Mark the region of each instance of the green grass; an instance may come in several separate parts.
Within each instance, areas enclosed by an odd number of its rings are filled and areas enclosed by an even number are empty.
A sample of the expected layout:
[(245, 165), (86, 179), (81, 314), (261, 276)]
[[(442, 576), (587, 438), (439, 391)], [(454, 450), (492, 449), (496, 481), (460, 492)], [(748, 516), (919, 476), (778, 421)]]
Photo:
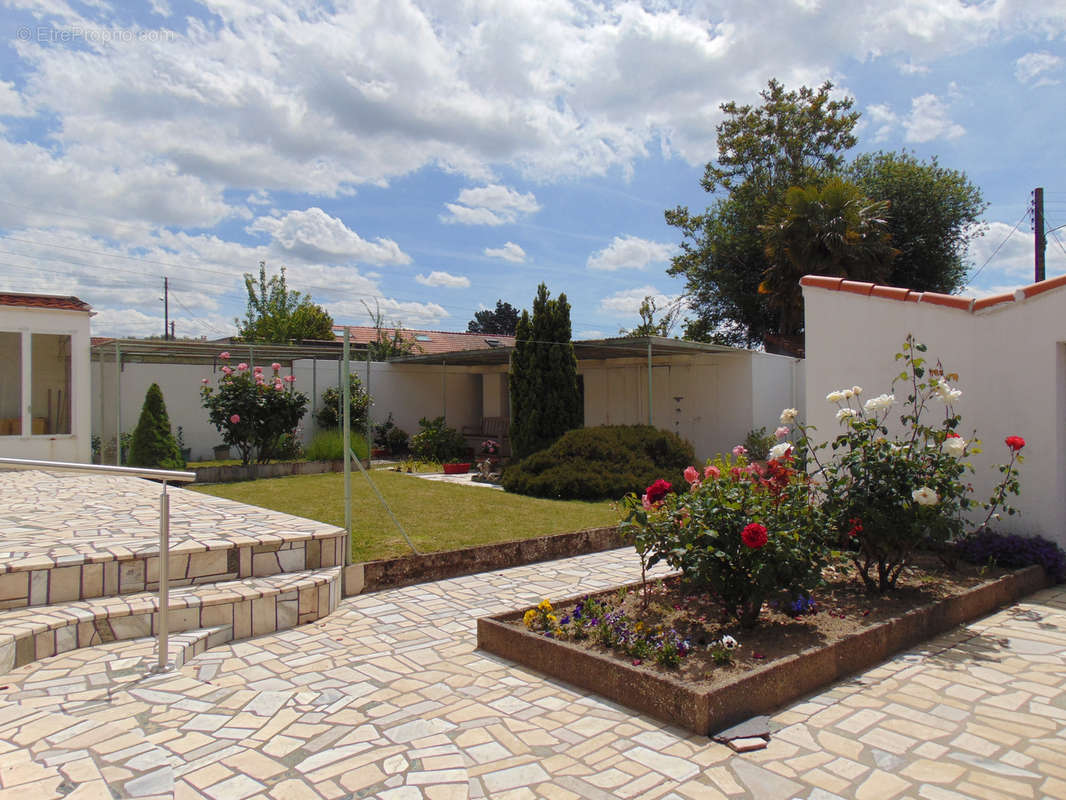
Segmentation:
[[(561, 501), (526, 497), (487, 489), (430, 481), (385, 470), (375, 470), (371, 477), (421, 552), (440, 551), (616, 524), (620, 515), (609, 502)], [(201, 492), (344, 527), (344, 475), (332, 473), (188, 487)], [(400, 534), (362, 476), (357, 474), (352, 479), (353, 561), (365, 561), (411, 553)]]

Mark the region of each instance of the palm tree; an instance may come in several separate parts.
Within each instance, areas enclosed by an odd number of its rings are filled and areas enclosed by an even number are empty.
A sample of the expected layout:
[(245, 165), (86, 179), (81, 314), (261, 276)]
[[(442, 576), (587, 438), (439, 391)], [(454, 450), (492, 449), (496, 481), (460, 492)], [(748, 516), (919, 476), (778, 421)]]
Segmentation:
[(771, 210), (765, 224), (760, 226), (769, 264), (758, 292), (769, 295), (769, 306), (778, 313), (778, 331), (785, 336), (802, 337), (803, 323), (802, 294), (799, 281), (806, 274), (816, 274), (876, 282), (887, 279), (891, 262), (897, 252), (891, 245), (887, 225), (888, 203), (869, 200), (854, 184), (833, 177), (821, 186), (793, 187), (788, 190), (782, 203)]

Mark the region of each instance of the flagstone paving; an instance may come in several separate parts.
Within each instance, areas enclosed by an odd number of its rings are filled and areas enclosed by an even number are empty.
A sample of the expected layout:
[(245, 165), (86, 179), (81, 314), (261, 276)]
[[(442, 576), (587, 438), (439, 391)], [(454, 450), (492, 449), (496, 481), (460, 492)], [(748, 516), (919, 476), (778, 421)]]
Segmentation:
[(473, 798), (777, 798), (891, 800), (898, 798), (1066, 798), (1066, 587), (1049, 589), (781, 710), (772, 718), (779, 727), (766, 749), (742, 755), (475, 649), (475, 617), (635, 579), (640, 569), (632, 551), (620, 550), (348, 598), (333, 615), (315, 623), (208, 650), (172, 673), (145, 679), (142, 668), (152, 655), (151, 641), (121, 642), (64, 653), (14, 670), (0, 679), (0, 800), (30, 792), (33, 800), (48, 798), (209, 798), (216, 800), (379, 797), (387, 800)]

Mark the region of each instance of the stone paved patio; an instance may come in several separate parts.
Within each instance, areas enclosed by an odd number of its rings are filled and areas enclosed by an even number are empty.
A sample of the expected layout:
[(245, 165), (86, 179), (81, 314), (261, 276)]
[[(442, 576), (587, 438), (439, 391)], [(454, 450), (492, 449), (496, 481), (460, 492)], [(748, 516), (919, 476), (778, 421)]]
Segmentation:
[(780, 711), (773, 719), (782, 726), (766, 750), (739, 756), (730, 750), (474, 650), (474, 619), (480, 615), (635, 579), (639, 570), (632, 551), (621, 550), (354, 597), (326, 620), (206, 651), (171, 674), (144, 679), (141, 660), (151, 658), (151, 642), (123, 642), (76, 650), (22, 667), (0, 679), (0, 799), (147, 797), (233, 799), (381, 797), (388, 800), (464, 798), (779, 798), (889, 800), (895, 798), (1066, 798), (1066, 588), (1051, 588), (977, 623), (951, 633)]

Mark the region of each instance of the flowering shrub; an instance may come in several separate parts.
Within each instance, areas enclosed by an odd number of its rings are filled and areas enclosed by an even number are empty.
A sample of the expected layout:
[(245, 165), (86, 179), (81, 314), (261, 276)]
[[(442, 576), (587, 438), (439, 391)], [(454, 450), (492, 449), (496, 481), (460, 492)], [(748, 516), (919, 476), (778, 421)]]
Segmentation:
[(809, 501), (809, 483), (804, 472), (795, 468), (789, 448), (764, 466), (749, 462), (742, 452), (731, 459), (723, 456), (700, 472), (694, 468), (684, 471), (689, 485), (687, 492), (671, 493), (656, 481), (640, 499), (631, 494), (623, 501), (628, 513), (621, 529), (633, 537), (645, 570), (662, 560), (681, 572), (690, 591), (711, 591), (727, 613), (738, 618), (745, 628), (756, 624), (763, 601), (778, 592), (793, 597), (805, 593), (819, 581), (825, 551), (815, 531), (815, 509)]
[[(861, 402), (862, 387), (830, 391), (826, 399), (837, 406), (836, 418), (845, 429), (828, 445), (811, 446), (805, 428), (800, 424), (800, 444), (811, 453), (824, 497), (822, 508), (829, 529), (852, 548), (853, 560), (867, 588), (883, 592), (894, 587), (901, 572), (920, 545), (946, 553), (948, 543), (961, 537), (965, 525), (964, 511), (979, 504), (971, 498), (967, 475), (973, 467), (963, 459), (968, 452), (977, 452), (977, 440), (967, 441), (957, 431), (962, 421), (952, 405), (963, 394), (948, 382), (958, 377), (944, 372), (940, 364), (929, 368), (923, 355), (927, 348), (909, 335), (896, 359), (904, 362), (904, 370), (894, 379), (891, 392)], [(1008, 494), (1019, 492), (1015, 462), (1022, 460), (1017, 451), (1025, 444), (1021, 437), (1008, 437), (1012, 461), (1001, 469), (1004, 479), (986, 506), (989, 520)], [(887, 421), (898, 405), (901, 435), (891, 436)], [(936, 423), (925, 422), (931, 408), (943, 407), (943, 415)], [(822, 464), (817, 453), (831, 446), (832, 458)], [(897, 385), (905, 387), (905, 400), (897, 400)], [(781, 418), (795, 420), (794, 409), (786, 409)]]
[(308, 400), (307, 396), (294, 390), (293, 376), (280, 376), (280, 363), (272, 364), (273, 377), (264, 377), (263, 367), (251, 367), (241, 362), (235, 370), (229, 366), (229, 353), (219, 355), (224, 364), (217, 387), (211, 387), (207, 377), (201, 380), (202, 404), (226, 444), (237, 447), (243, 464), (249, 464), (254, 454), (260, 464), (276, 456), (286, 437), (294, 437), (296, 429), (304, 414)]
[(1066, 581), (1066, 554), (1057, 544), (1042, 537), (1029, 537), (1012, 534), (1008, 535), (1002, 534), (985, 529), (963, 539), (957, 547), (962, 558), (972, 563), (1008, 567), (1020, 567), (1036, 564), (1042, 565), (1050, 577), (1057, 582)]

